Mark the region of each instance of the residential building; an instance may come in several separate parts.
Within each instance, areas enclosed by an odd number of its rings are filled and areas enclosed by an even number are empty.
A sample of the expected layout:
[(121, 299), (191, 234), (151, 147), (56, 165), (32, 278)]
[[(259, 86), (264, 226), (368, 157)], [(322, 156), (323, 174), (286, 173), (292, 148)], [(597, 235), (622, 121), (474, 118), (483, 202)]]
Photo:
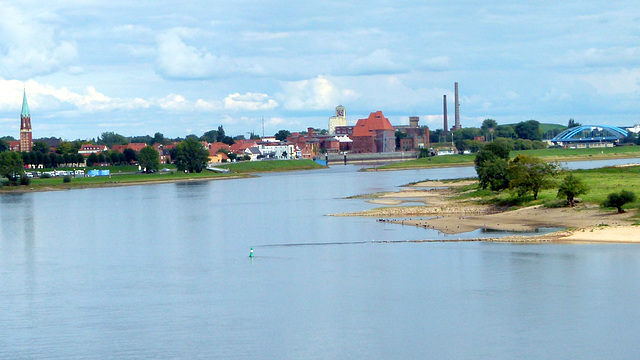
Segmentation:
[(8, 142), (8, 146), (10, 151), (20, 151), (20, 142), (19, 140), (17, 141), (10, 141)]
[(108, 150), (108, 147), (105, 145), (83, 144), (79, 150), (78, 149), (78, 153), (83, 155), (84, 156), (88, 156), (93, 153), (98, 154)]
[(208, 149), (209, 155), (209, 164), (217, 164), (225, 162), (227, 162), (230, 160), (228, 156), (224, 153), (222, 152), (218, 152), (218, 150), (214, 149)]
[(136, 152), (136, 154), (138, 153), (148, 145), (145, 143), (130, 143), (126, 145), (113, 145), (111, 149), (122, 153), (126, 149), (130, 149)]

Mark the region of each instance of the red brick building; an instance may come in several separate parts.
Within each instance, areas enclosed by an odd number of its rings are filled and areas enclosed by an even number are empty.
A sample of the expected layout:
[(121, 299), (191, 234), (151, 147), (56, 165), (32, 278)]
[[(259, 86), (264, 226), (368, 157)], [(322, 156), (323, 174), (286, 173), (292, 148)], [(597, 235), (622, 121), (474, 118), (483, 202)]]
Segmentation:
[(381, 111), (371, 112), (368, 118), (358, 120), (353, 130), (353, 152), (358, 153), (370, 153), (391, 152), (395, 151), (395, 129)]
[(20, 137), (19, 144), (19, 151), (23, 152), (27, 152), (31, 151), (33, 146), (32, 133), (30, 114), (27, 101), (26, 95), (26, 91), (24, 91), (23, 96), (23, 101), (21, 114), (20, 119), (21, 117)]

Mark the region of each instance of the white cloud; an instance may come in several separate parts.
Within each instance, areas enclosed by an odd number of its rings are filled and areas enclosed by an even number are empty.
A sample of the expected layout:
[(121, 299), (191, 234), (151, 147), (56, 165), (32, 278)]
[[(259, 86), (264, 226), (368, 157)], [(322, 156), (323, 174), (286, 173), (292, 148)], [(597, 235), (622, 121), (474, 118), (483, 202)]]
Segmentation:
[(279, 105), (275, 100), (271, 99), (267, 94), (257, 93), (247, 93), (242, 95), (238, 93), (230, 94), (224, 99), (224, 108), (231, 110), (246, 110), (250, 111), (265, 110), (270, 110), (275, 108)]
[(51, 14), (38, 14), (37, 10), (27, 7), (28, 16), (24, 14), (18, 9), (3, 3), (0, 15), (0, 77), (22, 78), (51, 73), (65, 68), (74, 63), (79, 58), (75, 42), (61, 39), (56, 27), (52, 23)]
[(165, 97), (157, 101), (158, 104), (162, 109), (167, 110), (180, 111), (187, 110), (192, 108), (192, 104), (186, 100), (184, 96), (177, 94), (170, 94)]
[(624, 95), (630, 95), (637, 97), (640, 93), (640, 68), (634, 69), (623, 69), (617, 72), (595, 73), (581, 76), (582, 79), (594, 87), (598, 94), (611, 96)]
[(195, 104), (195, 108), (200, 110), (207, 111), (212, 111), (217, 110), (221, 107), (211, 102), (206, 101), (202, 99), (198, 99)]
[(182, 38), (188, 33), (188, 30), (182, 28), (171, 30), (157, 37), (158, 47), (158, 54), (157, 63), (158, 71), (164, 76), (175, 79), (197, 79), (222, 78), (242, 74), (260, 75), (263, 71), (259, 65), (255, 64), (246, 64), (223, 55), (219, 56), (213, 54), (205, 48), (199, 49), (184, 42)]
[(341, 88), (322, 76), (318, 76), (317, 78), (306, 80), (281, 83), (284, 93), (278, 95), (284, 104), (284, 108), (288, 110), (310, 110), (331, 109), (339, 104), (344, 104), (359, 97), (353, 90)]
[(265, 121), (265, 125), (270, 126), (275, 126), (279, 125), (290, 124), (290, 122), (289, 122), (283, 118), (276, 117), (272, 117)]
[(408, 71), (408, 67), (405, 65), (395, 60), (395, 55), (387, 49), (379, 49), (366, 56), (360, 58), (354, 61), (349, 65), (347, 70), (349, 74), (360, 75), (387, 74), (403, 73)]
[(22, 95), (23, 89), (26, 90), (29, 105), (31, 110), (39, 108), (43, 111), (46, 109), (57, 109), (67, 107), (71, 105), (81, 111), (86, 112), (105, 111), (117, 109), (124, 110), (147, 108), (152, 104), (148, 101), (140, 98), (127, 99), (119, 98), (113, 98), (99, 92), (92, 86), (88, 86), (84, 93), (79, 93), (73, 92), (65, 87), (60, 88), (56, 88), (50, 85), (41, 84), (33, 80), (27, 81), (26, 83), (15, 80), (8, 80), (0, 79), (0, 110), (16, 110), (20, 108), (22, 104)]
[(582, 51), (570, 50), (564, 57), (556, 57), (553, 62), (554, 64), (581, 68), (586, 67), (604, 67), (626, 65), (640, 65), (640, 47), (629, 47), (627, 48), (617, 47), (603, 49), (595, 48), (590, 48)]

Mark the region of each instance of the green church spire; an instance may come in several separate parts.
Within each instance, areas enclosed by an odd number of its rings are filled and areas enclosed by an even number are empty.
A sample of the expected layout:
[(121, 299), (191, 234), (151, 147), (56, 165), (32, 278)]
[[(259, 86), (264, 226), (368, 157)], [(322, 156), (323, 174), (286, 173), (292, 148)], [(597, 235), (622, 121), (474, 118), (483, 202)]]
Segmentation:
[(30, 117), (29, 109), (27, 101), (26, 92), (26, 90), (24, 90), (23, 97), (23, 102), (22, 106), (21, 117)]

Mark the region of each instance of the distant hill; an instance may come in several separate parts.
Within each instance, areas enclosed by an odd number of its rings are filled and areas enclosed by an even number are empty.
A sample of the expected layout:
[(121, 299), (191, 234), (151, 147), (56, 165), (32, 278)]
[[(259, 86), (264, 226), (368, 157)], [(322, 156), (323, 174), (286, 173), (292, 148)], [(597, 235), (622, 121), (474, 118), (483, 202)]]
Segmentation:
[(567, 126), (559, 124), (551, 124), (541, 123), (540, 125), (541, 131), (544, 133), (553, 130), (559, 130), (559, 132), (564, 131), (567, 127)]
[(540, 126), (541, 131), (543, 135), (543, 139), (551, 139), (566, 129), (567, 129), (567, 126), (558, 124), (546, 124), (541, 123)]

